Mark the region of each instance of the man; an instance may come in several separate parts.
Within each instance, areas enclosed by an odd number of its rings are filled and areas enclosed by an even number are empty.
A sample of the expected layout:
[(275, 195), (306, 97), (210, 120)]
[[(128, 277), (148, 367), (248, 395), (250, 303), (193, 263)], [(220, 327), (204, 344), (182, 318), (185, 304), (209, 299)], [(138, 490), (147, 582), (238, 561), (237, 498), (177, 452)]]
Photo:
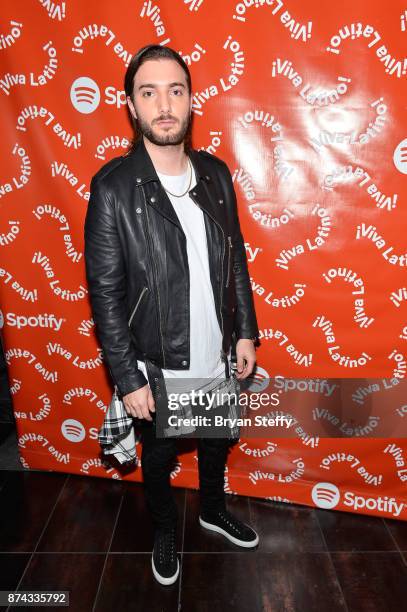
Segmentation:
[[(148, 45), (138, 51), (130, 61), (125, 78), (125, 91), (136, 137), (129, 152), (108, 162), (92, 177), (90, 198), (85, 224), (85, 262), (94, 319), (106, 361), (128, 414), (142, 420), (142, 469), (145, 495), (155, 529), (152, 567), (155, 578), (162, 584), (173, 584), (179, 575), (179, 561), (176, 552), (177, 509), (170, 484), (171, 461), (177, 452), (174, 438), (157, 436), (156, 423), (167, 399), (165, 381), (192, 377), (214, 380), (230, 379), (232, 340), (237, 359), (237, 379), (242, 380), (252, 373), (256, 359), (254, 343), (257, 339), (258, 329), (232, 178), (226, 164), (217, 157), (189, 146), (192, 106), (191, 80), (188, 67), (177, 52), (161, 45)], [(258, 545), (258, 535), (251, 527), (238, 520), (225, 508), (224, 472), (230, 439), (202, 437), (198, 440), (198, 467), (200, 483), (200, 524), (205, 528), (220, 533), (237, 545), (247, 548)]]

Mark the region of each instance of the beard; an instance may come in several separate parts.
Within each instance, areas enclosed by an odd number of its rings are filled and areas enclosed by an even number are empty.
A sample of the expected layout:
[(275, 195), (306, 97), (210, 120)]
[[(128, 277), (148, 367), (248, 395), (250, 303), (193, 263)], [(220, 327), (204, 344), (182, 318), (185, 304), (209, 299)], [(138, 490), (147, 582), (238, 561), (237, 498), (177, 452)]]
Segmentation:
[[(152, 143), (159, 146), (174, 145), (178, 145), (183, 143), (191, 125), (191, 112), (189, 115), (182, 120), (180, 127), (176, 130), (176, 124), (168, 131), (159, 134), (155, 132), (151, 125), (138, 116), (136, 122), (136, 126), (138, 133), (143, 135)], [(166, 117), (160, 117), (157, 121), (165, 119), (175, 119), (171, 117)]]

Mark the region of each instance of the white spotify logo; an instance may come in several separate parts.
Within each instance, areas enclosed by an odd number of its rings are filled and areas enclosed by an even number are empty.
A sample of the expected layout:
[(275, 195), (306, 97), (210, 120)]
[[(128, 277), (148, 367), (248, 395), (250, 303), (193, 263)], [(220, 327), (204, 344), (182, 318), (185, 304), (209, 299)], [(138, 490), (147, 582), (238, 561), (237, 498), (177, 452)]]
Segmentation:
[(326, 509), (331, 509), (335, 507), (338, 503), (340, 498), (340, 494), (339, 490), (337, 486), (331, 483), (325, 482), (320, 482), (313, 486), (312, 493), (312, 499), (316, 506)]
[(88, 77), (80, 77), (74, 81), (71, 87), (70, 94), (72, 104), (77, 111), (84, 114), (89, 114), (95, 111), (99, 105), (100, 101), (100, 91), (96, 82), (92, 79)]
[(267, 371), (263, 368), (257, 365), (256, 365), (252, 374), (247, 377), (247, 381), (249, 382), (248, 388), (250, 391), (254, 391), (259, 392), (264, 390), (268, 388), (270, 381), (270, 377)]
[(407, 138), (399, 143), (394, 152), (393, 156), (393, 160), (394, 164), (399, 171), (404, 174), (407, 174)]
[(64, 437), (68, 440), (72, 442), (81, 442), (85, 437), (85, 429), (83, 425), (78, 421), (74, 419), (66, 419), (61, 426), (61, 430)]

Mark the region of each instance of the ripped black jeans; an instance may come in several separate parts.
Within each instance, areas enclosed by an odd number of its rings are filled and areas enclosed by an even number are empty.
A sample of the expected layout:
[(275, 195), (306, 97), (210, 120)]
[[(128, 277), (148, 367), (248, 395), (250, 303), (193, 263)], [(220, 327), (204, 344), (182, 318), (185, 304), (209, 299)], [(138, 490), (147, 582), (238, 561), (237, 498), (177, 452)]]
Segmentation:
[[(156, 438), (154, 422), (144, 421), (141, 430), (141, 437), (142, 447), (141, 462), (147, 508), (150, 512), (154, 528), (161, 527), (165, 528), (177, 526), (178, 521), (178, 512), (170, 482), (170, 474), (177, 451), (177, 440), (173, 438)], [(225, 508), (224, 473), (228, 452), (231, 442), (229, 438), (197, 438), (198, 452), (199, 491), (201, 512), (210, 512)]]

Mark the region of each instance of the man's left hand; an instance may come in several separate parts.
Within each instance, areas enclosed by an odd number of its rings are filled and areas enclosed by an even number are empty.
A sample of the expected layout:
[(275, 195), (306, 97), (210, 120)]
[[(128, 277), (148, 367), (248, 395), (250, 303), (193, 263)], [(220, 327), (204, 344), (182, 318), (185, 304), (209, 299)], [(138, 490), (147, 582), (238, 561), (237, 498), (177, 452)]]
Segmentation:
[(254, 342), (250, 339), (238, 339), (236, 346), (236, 351), (237, 363), (236, 378), (240, 380), (244, 379), (249, 376), (252, 372), (254, 368), (256, 361), (256, 351), (254, 346)]

